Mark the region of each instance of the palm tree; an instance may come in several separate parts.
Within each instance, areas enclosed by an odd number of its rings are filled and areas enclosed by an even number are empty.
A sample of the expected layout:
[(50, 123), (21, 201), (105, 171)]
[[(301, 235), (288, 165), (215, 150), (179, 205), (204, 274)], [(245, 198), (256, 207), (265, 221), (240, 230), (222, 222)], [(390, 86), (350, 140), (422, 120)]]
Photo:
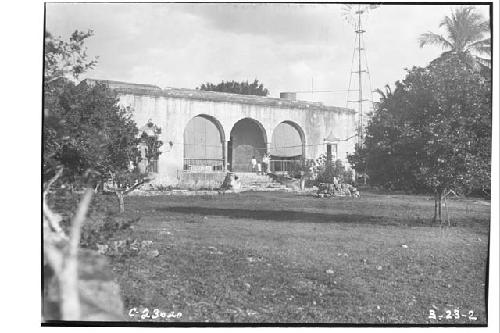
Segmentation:
[(471, 5), (466, 7), (459, 7), (452, 11), (451, 17), (446, 16), (438, 27), (444, 27), (446, 31), (446, 38), (442, 35), (431, 32), (425, 33), (420, 35), (419, 40), (420, 47), (428, 45), (437, 45), (448, 50), (441, 55), (443, 57), (454, 54), (462, 58), (475, 69), (480, 68), (479, 64), (490, 67), (491, 63), (491, 59), (483, 58), (479, 55), (486, 55), (491, 57), (491, 46), (490, 27), (489, 20), (485, 20), (481, 14), (476, 12), (476, 8)]
[(380, 96), (380, 100), (383, 101), (387, 100), (388, 99), (393, 96), (393, 93), (391, 88), (387, 83), (384, 87), (385, 91), (384, 91), (379, 88), (378, 88), (374, 91), (377, 92)]

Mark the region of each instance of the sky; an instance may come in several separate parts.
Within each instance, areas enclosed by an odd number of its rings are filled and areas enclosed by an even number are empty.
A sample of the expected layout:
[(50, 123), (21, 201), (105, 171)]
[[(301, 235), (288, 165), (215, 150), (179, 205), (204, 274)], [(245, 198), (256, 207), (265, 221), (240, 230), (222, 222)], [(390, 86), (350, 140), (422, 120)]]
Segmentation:
[[(346, 21), (340, 4), (243, 4), (87, 3), (47, 3), (46, 8), (46, 30), (67, 40), (74, 30), (94, 30), (94, 36), (87, 41), (89, 55), (99, 57), (97, 66), (82, 77), (154, 84), (160, 87), (195, 88), (206, 82), (218, 83), (223, 80), (260, 80), (270, 91), (270, 97), (278, 97), (281, 91), (333, 90), (335, 93), (298, 93), (297, 99), (320, 101), (328, 105), (346, 106), (347, 96), (355, 38), (354, 28)], [(371, 79), (371, 91), (404, 78), (406, 68), (426, 65), (443, 51), (433, 46), (420, 48), (417, 41), (419, 34), (429, 31), (440, 32), (439, 24), (443, 17), (451, 13), (452, 5), (383, 5), (369, 12), (363, 24), (366, 31), (364, 38), (366, 57)], [(488, 6), (477, 6), (479, 11), (488, 18)], [(376, 101), (378, 95), (372, 94)]]

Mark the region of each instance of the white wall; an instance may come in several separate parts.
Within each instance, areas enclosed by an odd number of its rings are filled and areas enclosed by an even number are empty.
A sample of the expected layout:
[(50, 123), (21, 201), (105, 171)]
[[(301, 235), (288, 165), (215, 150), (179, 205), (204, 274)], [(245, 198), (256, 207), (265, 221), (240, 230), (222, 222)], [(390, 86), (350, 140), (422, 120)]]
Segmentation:
[[(248, 117), (258, 121), (264, 127), (267, 143), (271, 142), (273, 132), (277, 125), (284, 121), (290, 121), (295, 123), (301, 128), (305, 135), (305, 150), (307, 159), (315, 159), (322, 153), (326, 153), (326, 146), (323, 142), (324, 138), (333, 136), (341, 139), (345, 139), (354, 135), (355, 131), (354, 113), (346, 111), (312, 110), (293, 108), (282, 108), (222, 102), (204, 101), (170, 97), (125, 94), (120, 96), (120, 105), (129, 106), (133, 109), (134, 118), (140, 128), (150, 119), (163, 130), (160, 139), (164, 142), (159, 161), (159, 173), (156, 178), (156, 182), (164, 184), (177, 184), (177, 171), (183, 170), (184, 144), (184, 130), (188, 122), (194, 117), (200, 114), (212, 116), (221, 124), (227, 142), (233, 125), (239, 120)], [(347, 141), (338, 141), (338, 157), (347, 163), (346, 156), (354, 151), (355, 137)], [(173, 147), (169, 146), (169, 141), (173, 141)]]

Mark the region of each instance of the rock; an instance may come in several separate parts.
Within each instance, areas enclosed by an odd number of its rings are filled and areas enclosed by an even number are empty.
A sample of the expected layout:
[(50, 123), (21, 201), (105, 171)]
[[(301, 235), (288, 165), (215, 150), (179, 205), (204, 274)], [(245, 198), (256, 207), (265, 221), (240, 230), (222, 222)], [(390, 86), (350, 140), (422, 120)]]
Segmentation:
[(143, 248), (141, 245), (141, 243), (136, 239), (132, 241), (129, 240), (127, 241), (128, 245), (128, 249), (132, 250), (137, 252), (138, 251)]
[(403, 244), (402, 247), (403, 248), (407, 249), (409, 247), (407, 245)]
[(113, 241), (112, 245), (114, 250), (118, 251), (119, 249), (123, 248), (126, 244), (126, 240), (120, 240), (118, 241)]
[(97, 253), (102, 254), (106, 254), (106, 253), (108, 250), (109, 246), (105, 244), (104, 245), (98, 244), (97, 245)]
[(151, 258), (153, 258), (159, 256), (159, 254), (160, 254), (158, 250), (151, 250), (147, 252), (146, 255)]
[(334, 270), (330, 269), (329, 269), (325, 271), (327, 272), (325, 273), (330, 274), (334, 274)]
[(382, 266), (379, 265), (379, 267), (378, 265), (376, 269), (380, 271), (381, 269), (382, 271)]
[(144, 249), (152, 245), (154, 243), (151, 241), (142, 241), (140, 244), (141, 249)]

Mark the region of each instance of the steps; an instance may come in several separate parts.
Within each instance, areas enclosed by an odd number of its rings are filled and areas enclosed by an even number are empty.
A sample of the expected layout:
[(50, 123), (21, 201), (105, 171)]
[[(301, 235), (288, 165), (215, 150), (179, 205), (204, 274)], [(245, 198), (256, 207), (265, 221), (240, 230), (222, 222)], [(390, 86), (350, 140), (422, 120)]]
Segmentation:
[(286, 186), (279, 183), (273, 180), (272, 178), (265, 174), (261, 174), (246, 172), (237, 172), (235, 174), (240, 182), (242, 191), (284, 191), (288, 190)]

